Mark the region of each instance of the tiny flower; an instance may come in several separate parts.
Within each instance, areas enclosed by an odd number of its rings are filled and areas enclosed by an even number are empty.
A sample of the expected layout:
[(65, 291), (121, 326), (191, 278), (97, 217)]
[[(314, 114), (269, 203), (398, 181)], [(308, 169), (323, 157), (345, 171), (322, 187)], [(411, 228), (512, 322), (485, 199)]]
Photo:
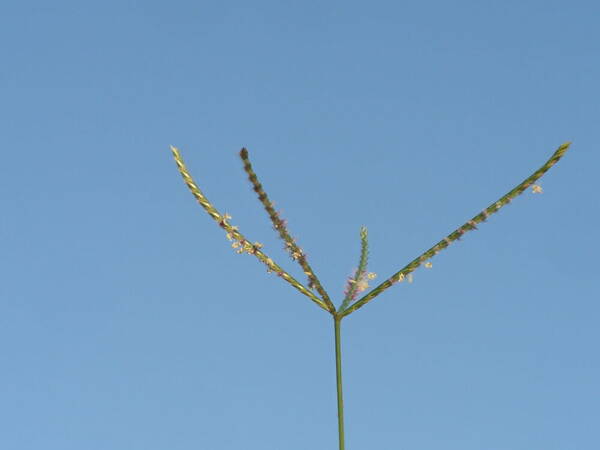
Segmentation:
[(377, 275), (375, 273), (371, 272), (367, 274), (367, 278), (370, 280), (375, 279)]
[(232, 247), (237, 249), (239, 246), (240, 248), (240, 246), (239, 242), (233, 242), (231, 245)]
[(428, 261), (429, 262), (427, 262), (424, 264), (425, 268), (432, 268), (432, 263)]
[(407, 277), (407, 279), (408, 283), (412, 283), (413, 281), (413, 277), (412, 273), (409, 273)]
[(541, 186), (537, 184), (535, 184), (531, 186), (533, 194), (534, 193), (543, 193), (543, 190)]
[(400, 273), (398, 276), (397, 280), (398, 282), (402, 282), (403, 281), (405, 277), (404, 273)]
[(254, 245), (255, 248), (258, 249), (263, 248), (264, 245), (263, 244), (259, 242), (255, 242)]
[(369, 286), (368, 281), (366, 280), (362, 280), (357, 283), (357, 288), (359, 291), (363, 291), (367, 289)]

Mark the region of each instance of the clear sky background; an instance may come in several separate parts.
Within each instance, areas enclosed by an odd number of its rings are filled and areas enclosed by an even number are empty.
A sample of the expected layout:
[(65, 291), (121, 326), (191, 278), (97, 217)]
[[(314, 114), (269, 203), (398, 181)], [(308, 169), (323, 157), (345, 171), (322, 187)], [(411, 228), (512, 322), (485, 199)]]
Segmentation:
[(563, 141), (574, 141), (569, 153), (542, 179), (543, 195), (524, 194), (472, 233), (433, 259), (433, 268), (416, 270), (413, 283), (397, 285), (343, 321), (347, 450), (583, 450), (600, 448), (599, 290), (596, 258), (600, 210), (597, 196), (600, 132), (600, 5), (594, 1), (518, 1), (503, 2), (207, 1), (4, 2), (0, 10), (0, 140), (0, 251), (0, 448), (10, 450), (296, 450), (337, 448), (332, 318), (248, 255), (236, 255), (216, 224), (195, 203), (176, 170), (168, 145), (177, 145), (205, 194), (240, 230), (301, 281), (302, 272), (284, 251), (245, 177), (237, 151), (247, 145), (255, 169), (326, 288), (339, 304), (347, 277), (358, 264), (360, 225), (368, 226), (371, 246), (369, 269), (383, 280), (535, 171)]

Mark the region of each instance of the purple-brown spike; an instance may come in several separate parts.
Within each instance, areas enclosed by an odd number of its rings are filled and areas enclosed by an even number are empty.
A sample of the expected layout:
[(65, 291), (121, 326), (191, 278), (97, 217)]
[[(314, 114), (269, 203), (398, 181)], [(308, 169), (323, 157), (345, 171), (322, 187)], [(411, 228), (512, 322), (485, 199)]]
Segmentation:
[(308, 285), (314, 287), (328, 307), (329, 311), (333, 313), (335, 311), (335, 307), (309, 264), (303, 251), (296, 243), (287, 230), (286, 221), (282, 219), (279, 214), (275, 209), (253, 169), (249, 159), (247, 148), (242, 148), (240, 152), (240, 157), (243, 161), (244, 169), (260, 201), (269, 215), (275, 229), (286, 244), (286, 250), (290, 253), (291, 257), (299, 263), (308, 278)]

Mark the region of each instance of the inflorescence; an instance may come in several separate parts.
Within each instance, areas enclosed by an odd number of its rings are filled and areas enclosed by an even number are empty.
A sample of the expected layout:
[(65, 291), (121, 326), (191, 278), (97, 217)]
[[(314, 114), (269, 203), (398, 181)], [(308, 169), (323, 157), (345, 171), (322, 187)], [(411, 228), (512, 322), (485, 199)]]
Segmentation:
[(276, 210), (255, 173), (249, 160), (248, 152), (244, 147), (240, 152), (245, 171), (259, 200), (263, 205), (273, 224), (273, 228), (284, 242), (284, 248), (293, 260), (299, 263), (308, 279), (307, 288), (291, 276), (262, 251), (263, 244), (246, 239), (240, 232), (237, 226), (231, 225), (229, 221), (232, 217), (228, 214), (219, 213), (197, 186), (188, 171), (177, 148), (171, 147), (176, 163), (185, 183), (199, 203), (226, 233), (226, 237), (231, 243), (232, 248), (239, 254), (244, 253), (253, 255), (266, 265), (268, 273), (274, 273), (285, 280), (319, 306), (340, 319), (363, 306), (389, 287), (405, 280), (410, 283), (414, 280), (412, 272), (422, 265), (426, 268), (432, 268), (431, 258), (470, 231), (477, 230), (477, 226), (521, 194), (529, 187), (534, 194), (540, 194), (544, 191), (537, 182), (566, 152), (571, 143), (567, 142), (559, 147), (548, 161), (530, 176), (506, 194), (466, 222), (384, 281), (361, 298), (357, 300), (358, 295), (369, 288), (369, 284), (377, 275), (372, 272), (367, 272), (368, 246), (367, 228), (362, 226), (360, 231), (361, 245), (361, 253), (358, 267), (347, 281), (341, 306), (336, 308), (308, 262), (306, 254), (298, 245), (287, 229), (287, 221), (281, 218), (280, 212)]

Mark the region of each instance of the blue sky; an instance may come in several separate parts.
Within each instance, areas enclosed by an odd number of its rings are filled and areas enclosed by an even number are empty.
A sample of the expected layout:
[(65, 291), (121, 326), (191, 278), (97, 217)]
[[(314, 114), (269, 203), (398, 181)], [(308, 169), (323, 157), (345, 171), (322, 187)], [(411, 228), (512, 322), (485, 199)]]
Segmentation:
[(418, 269), (412, 283), (395, 286), (342, 322), (347, 449), (552, 450), (599, 448), (598, 420), (600, 416), (599, 296), (595, 259), (600, 212), (596, 193), (600, 106), (600, 5), (592, 1), (426, 2), (34, 2), (8, 2), (0, 13), (0, 132), (4, 147), (0, 169), (0, 260), (1, 448), (16, 450), (337, 449), (332, 318), (248, 255), (235, 255), (221, 231), (191, 198), (175, 168), (168, 145), (178, 146), (203, 192), (248, 238), (264, 243), (266, 252), (300, 280), (303, 273), (285, 254), (244, 175), (237, 153), (245, 145), (258, 174), (330, 295), (340, 303), (345, 280), (358, 263), (360, 225), (369, 227), (370, 269), (384, 279), (528, 176), (564, 141), (574, 141), (569, 153), (542, 179), (543, 195), (524, 194), (456, 245), (434, 257), (432, 270)]

